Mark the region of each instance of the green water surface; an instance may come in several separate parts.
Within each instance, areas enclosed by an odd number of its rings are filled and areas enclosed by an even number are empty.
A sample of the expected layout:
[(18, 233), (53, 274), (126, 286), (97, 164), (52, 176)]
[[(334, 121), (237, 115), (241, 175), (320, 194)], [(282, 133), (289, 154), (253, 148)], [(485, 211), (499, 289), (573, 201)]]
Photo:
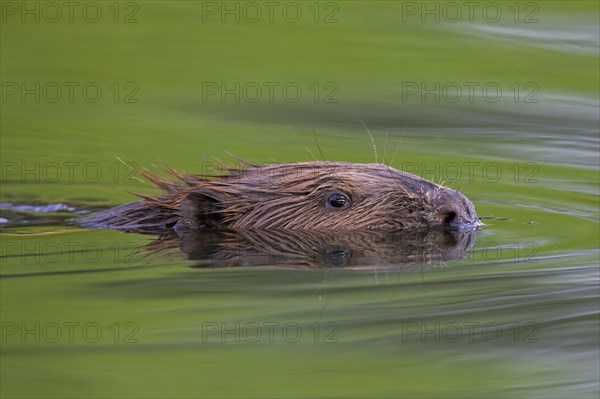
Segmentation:
[[(243, 2), (96, 2), (82, 15), (86, 3), (77, 4), (71, 21), (64, 5), (60, 19), (44, 2), (2, 2), (1, 36), (1, 202), (16, 204), (69, 204), (80, 210), (125, 203), (135, 198), (130, 193), (158, 193), (150, 184), (137, 179), (138, 170), (161, 171), (167, 165), (188, 172), (211, 172), (215, 158), (234, 163), (227, 153), (259, 163), (311, 161), (322, 158), (355, 162), (384, 162), (465, 192), (487, 224), (465, 258), (457, 262), (376, 270), (249, 268), (199, 269), (177, 254), (147, 255), (141, 248), (155, 237), (83, 229), (62, 223), (2, 228), (0, 261), (1, 335), (0, 391), (2, 397), (520, 397), (598, 397), (599, 391), (599, 82), (599, 9), (597, 1), (494, 2), (502, 17), (482, 13), (485, 2), (456, 21), (444, 2), (351, 1), (277, 3), (271, 22), (263, 6), (261, 19)], [(303, 12), (296, 23), (291, 10)], [(428, 17), (420, 7), (435, 10)], [(220, 14), (226, 6), (235, 14)]]

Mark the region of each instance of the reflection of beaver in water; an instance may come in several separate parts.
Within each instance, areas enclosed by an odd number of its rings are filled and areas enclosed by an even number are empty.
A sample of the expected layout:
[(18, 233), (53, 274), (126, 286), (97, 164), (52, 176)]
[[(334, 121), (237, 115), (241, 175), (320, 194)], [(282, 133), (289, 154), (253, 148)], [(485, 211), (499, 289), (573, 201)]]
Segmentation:
[(413, 265), (436, 264), (459, 260), (471, 249), (475, 242), (477, 231), (473, 229), (455, 230), (439, 229), (419, 230), (383, 231), (373, 230), (333, 231), (261, 229), (243, 230), (220, 230), (190, 230), (177, 234), (173, 232), (165, 233), (144, 248), (149, 253), (170, 255), (181, 253), (198, 268), (263, 266), (283, 268), (343, 268), (382, 269), (404, 267)]
[(225, 228), (238, 230), (251, 229), (330, 230), (361, 230), (366, 229), (389, 230), (444, 226), (455, 228), (481, 226), (473, 205), (463, 194), (405, 172), (399, 171), (383, 164), (359, 164), (339, 162), (309, 162), (289, 164), (269, 165), (244, 164), (239, 168), (222, 167), (220, 175), (208, 176), (170, 172), (180, 181), (170, 181), (145, 173), (144, 176), (164, 190), (164, 194), (155, 196), (141, 195), (142, 200), (90, 215), (80, 220), (80, 224), (87, 227), (107, 228), (133, 232), (157, 233), (170, 230)]

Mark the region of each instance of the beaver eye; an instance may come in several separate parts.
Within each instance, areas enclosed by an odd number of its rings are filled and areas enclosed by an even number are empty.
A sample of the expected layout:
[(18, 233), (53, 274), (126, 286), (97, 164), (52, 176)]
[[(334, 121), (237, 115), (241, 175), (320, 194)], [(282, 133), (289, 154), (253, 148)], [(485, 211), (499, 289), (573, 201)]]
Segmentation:
[(326, 203), (328, 208), (333, 209), (344, 209), (350, 206), (351, 202), (350, 198), (346, 195), (342, 193), (336, 193), (329, 196)]

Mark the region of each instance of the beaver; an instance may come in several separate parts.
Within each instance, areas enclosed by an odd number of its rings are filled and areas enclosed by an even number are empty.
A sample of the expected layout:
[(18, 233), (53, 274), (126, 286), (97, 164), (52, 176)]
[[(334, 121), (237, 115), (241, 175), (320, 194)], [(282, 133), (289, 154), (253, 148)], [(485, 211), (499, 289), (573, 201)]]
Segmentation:
[(442, 186), (415, 175), (381, 164), (364, 164), (320, 161), (285, 164), (271, 164), (261, 165), (244, 161), (235, 168), (220, 163), (216, 175), (185, 174), (169, 168), (172, 178), (167, 179), (145, 172), (141, 174), (165, 192), (161, 195), (137, 194), (142, 200), (89, 215), (77, 221), (81, 226), (154, 234), (173, 230), (177, 232), (192, 229), (231, 229), (236, 230), (259, 229), (308, 230), (395, 230), (446, 227), (453, 229), (476, 228), (482, 225), (471, 202), (460, 192)]

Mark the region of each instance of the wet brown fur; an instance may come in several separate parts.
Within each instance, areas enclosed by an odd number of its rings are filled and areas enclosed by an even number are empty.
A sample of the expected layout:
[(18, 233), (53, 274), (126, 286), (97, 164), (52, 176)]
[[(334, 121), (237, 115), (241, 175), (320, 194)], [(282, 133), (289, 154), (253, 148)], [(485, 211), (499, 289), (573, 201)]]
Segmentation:
[[(203, 175), (185, 174), (170, 170), (173, 180), (146, 173), (142, 175), (163, 190), (164, 194), (155, 196), (139, 194), (140, 201), (114, 208), (85, 217), (81, 221), (82, 226), (154, 233), (167, 230), (224, 228), (238, 230), (250, 229), (339, 230), (427, 228), (446, 224), (461, 225), (475, 225), (479, 223), (472, 203), (460, 193), (411, 174), (380, 164), (358, 164), (342, 162), (316, 162), (258, 165), (245, 162), (235, 168), (220, 165), (217, 175)], [(327, 197), (335, 193), (345, 193), (353, 203), (346, 209), (331, 209), (326, 206)]]

